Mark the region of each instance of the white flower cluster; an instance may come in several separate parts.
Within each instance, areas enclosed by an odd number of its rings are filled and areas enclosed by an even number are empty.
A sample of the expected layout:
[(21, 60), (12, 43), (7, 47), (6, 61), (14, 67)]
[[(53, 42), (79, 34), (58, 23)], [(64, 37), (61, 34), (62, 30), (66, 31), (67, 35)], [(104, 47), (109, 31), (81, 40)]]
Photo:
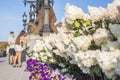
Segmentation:
[(86, 35), (88, 36), (82, 36), (76, 37), (72, 39), (73, 43), (77, 46), (78, 49), (83, 50), (88, 50), (88, 49), (91, 44), (91, 42), (93, 39), (91, 35)]
[(41, 40), (37, 40), (33, 49), (34, 50), (32, 51), (39, 52), (44, 49), (45, 46), (43, 41)]
[[(107, 8), (100, 7), (96, 7), (88, 6), (88, 8), (89, 14), (85, 14), (82, 10), (82, 9), (77, 7), (73, 5), (71, 5), (67, 3), (66, 7), (65, 20), (64, 22), (63, 20), (64, 25), (67, 24), (65, 25), (69, 24), (73, 24), (74, 22), (74, 20), (79, 19), (90, 20), (94, 21), (98, 21), (106, 19), (108, 20), (109, 19), (111, 21), (118, 21), (116, 22), (120, 21), (120, 0), (114, 0), (112, 3), (108, 4)], [(67, 27), (69, 27), (68, 25)]]
[(88, 8), (91, 18), (91, 20), (95, 21), (99, 21), (105, 19), (106, 13), (106, 9), (101, 7), (97, 8), (97, 7), (88, 6)]
[(81, 8), (79, 8), (73, 5), (70, 5), (68, 2), (66, 6), (66, 11), (65, 15), (66, 21), (67, 23), (72, 24), (74, 23), (74, 20), (79, 19), (83, 19), (84, 14)]
[(50, 39), (46, 39), (46, 41), (41, 40), (37, 40), (36, 43), (33, 48), (33, 54), (32, 58), (35, 59), (39, 59), (37, 60), (41, 59), (41, 61), (45, 62), (49, 59), (48, 58), (51, 58), (49, 60), (52, 62), (55, 62), (53, 58), (52, 59), (52, 55), (50, 51), (52, 49), (52, 45), (51, 47), (47, 41)]
[(113, 51), (117, 49), (120, 49), (120, 43), (117, 42), (119, 41), (107, 41), (106, 47), (107, 46), (111, 52), (112, 51)]
[[(101, 68), (106, 75), (107, 76), (110, 78), (115, 74), (115, 70), (116, 70), (119, 68), (115, 66), (117, 65), (119, 58), (120, 60), (120, 51), (118, 47), (118, 50), (113, 46), (117, 43), (112, 44), (112, 42), (107, 42), (107, 44), (110, 49), (110, 51), (109, 52), (97, 50), (88, 50), (89, 46), (91, 45), (91, 41), (94, 40), (95, 40), (95, 44), (96, 43), (99, 45), (104, 42), (106, 42), (109, 38), (107, 31), (107, 30), (100, 28), (96, 31), (96, 33), (92, 35), (90, 35), (75, 37), (74, 38), (73, 33), (61, 33), (63, 32), (56, 34), (50, 34), (50, 36), (45, 37), (44, 36), (42, 40), (37, 40), (33, 50), (34, 50), (34, 55), (37, 59), (38, 57), (44, 62), (45, 62), (49, 60), (50, 62), (54, 62), (56, 61), (52, 58), (52, 54), (55, 53), (55, 54), (65, 58), (66, 60), (69, 55), (72, 59), (70, 62), (72, 64), (77, 64), (81, 69), (84, 73), (89, 73), (90, 70), (88, 69), (94, 65), (99, 64)], [(63, 64), (58, 64), (63, 67), (65, 66)], [(113, 45), (112, 47), (110, 46)], [(116, 73), (117, 75), (117, 72)]]
[[(117, 71), (120, 71), (120, 63), (118, 62), (120, 59), (120, 26), (116, 24), (110, 24), (110, 27), (109, 27), (112, 33), (117, 37), (117, 41), (113, 42), (114, 41), (110, 41), (110, 34), (108, 30), (104, 28), (98, 28), (94, 34), (92, 35), (84, 35), (76, 37), (74, 37), (74, 30), (73, 32), (69, 30), (69, 32), (67, 32), (67, 30), (65, 27), (65, 26), (70, 27), (66, 25), (69, 24), (73, 24), (75, 19), (82, 19), (86, 20), (90, 19), (94, 21), (104, 20), (106, 18), (112, 19), (113, 21), (118, 14), (118, 9), (116, 9), (117, 5), (120, 5), (118, 2), (120, 2), (120, 1), (116, 0), (111, 4), (109, 4), (107, 9), (105, 9), (101, 7), (98, 8), (94, 7), (88, 7), (89, 11), (90, 14), (83, 14), (85, 13), (81, 10), (83, 9), (78, 8), (75, 6), (68, 4), (67, 3), (66, 10), (65, 19), (63, 19), (63, 27), (59, 28), (59, 33), (57, 34), (54, 33), (49, 35), (49, 36), (44, 37), (43, 36), (41, 40), (37, 40), (35, 45), (33, 49), (34, 54), (33, 54), (35, 59), (40, 59), (44, 62), (48, 61), (52, 62), (56, 62), (55, 61), (52, 54), (55, 53), (55, 54), (65, 58), (65, 59), (69, 56), (73, 59), (69, 62), (72, 64), (77, 64), (84, 73), (89, 73), (90, 71), (90, 67), (91, 67), (98, 64), (106, 75), (109, 78), (113, 77), (116, 74), (120, 75), (120, 73)], [(96, 45), (100, 46), (104, 44), (106, 44), (105, 47), (106, 45), (109, 49), (108, 51), (92, 50), (88, 50), (90, 46), (92, 41), (94, 41)], [(61, 63), (59, 65), (59, 66), (63, 67), (66, 66)], [(62, 71), (66, 71), (64, 68)], [(115, 13), (114, 11), (115, 8)]]
[[(59, 77), (60, 74), (61, 76), (62, 77), (66, 77), (63, 79), (68, 80), (72, 80), (73, 77), (70, 75), (66, 75), (62, 76), (59, 70), (57, 69), (53, 71), (51, 76), (53, 76)], [(56, 76), (56, 75), (57, 75), (58, 76)]]
[(115, 74), (119, 75), (120, 77), (120, 60), (118, 60), (115, 70)]
[(107, 10), (107, 14), (109, 19), (114, 20), (119, 18), (120, 19), (118, 16), (120, 15), (118, 8), (119, 5), (120, 7), (120, 0), (114, 0), (113, 3), (109, 4), (108, 3)]
[(104, 52), (104, 51), (99, 53), (97, 57), (98, 64), (99, 64), (103, 71), (104, 73), (105, 71), (105, 73), (108, 78), (112, 78), (113, 77), (115, 73), (115, 69), (117, 69), (116, 66), (118, 62), (118, 61), (120, 58), (120, 50), (116, 50), (114, 51), (108, 52)]
[(118, 74), (119, 75), (118, 69), (120, 72), (119, 66), (120, 68), (120, 62), (119, 64), (120, 56), (120, 50), (110, 51), (111, 52), (102, 51), (102, 52), (99, 50), (89, 50), (87, 51), (80, 51), (77, 53), (73, 53), (73, 57), (74, 56), (71, 61), (71, 64), (76, 64), (82, 69), (83, 73), (90, 73), (90, 69), (89, 71), (90, 67), (92, 67), (94, 65), (99, 64), (99, 65), (104, 73), (105, 73), (106, 76), (111, 79), (115, 74)]
[(98, 28), (94, 34), (93, 33), (93, 38), (96, 44), (100, 46), (101, 44), (107, 42), (105, 41), (109, 40), (110, 35), (108, 30), (107, 30), (104, 28), (99, 28), (99, 30)]
[(90, 20), (91, 18), (92, 17), (88, 14), (84, 14), (83, 19), (86, 20)]
[(77, 63), (79, 67), (86, 67), (90, 68), (92, 66), (97, 64), (96, 57), (99, 51), (99, 50), (94, 51), (90, 50), (86, 51), (79, 51), (78, 53), (74, 53), (73, 55), (75, 58), (75, 63)]

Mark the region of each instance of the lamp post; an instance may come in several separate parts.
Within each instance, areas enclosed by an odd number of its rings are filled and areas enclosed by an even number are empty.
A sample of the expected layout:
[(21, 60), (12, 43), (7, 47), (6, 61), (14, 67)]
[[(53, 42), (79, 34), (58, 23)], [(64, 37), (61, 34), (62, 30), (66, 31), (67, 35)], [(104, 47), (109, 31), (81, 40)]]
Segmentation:
[(50, 0), (50, 1), (52, 8), (55, 2), (54, 0)]
[[(50, 8), (53, 7), (54, 3), (54, 0), (24, 0), (24, 2), (23, 0), (25, 7), (28, 2), (30, 5), (29, 19), (29, 20), (28, 24), (29, 23), (31, 22), (35, 24), (36, 21), (35, 21), (38, 16), (40, 10), (43, 5), (44, 9), (44, 13), (45, 11), (44, 15), (44, 19), (42, 20), (44, 20), (42, 30), (41, 29), (40, 34), (43, 33), (41, 34), (45, 33), (49, 33), (53, 31), (52, 30), (50, 27), (49, 21), (50, 23), (49, 18), (50, 17), (49, 12)], [(25, 23), (26, 23), (26, 22), (25, 21)], [(29, 32), (29, 29), (28, 30)]]
[[(42, 33), (46, 33), (45, 36), (46, 34), (50, 34), (48, 33), (52, 30), (50, 30), (49, 19), (50, 16), (49, 15), (50, 4), (50, 0), (44, 0), (44, 6), (45, 12), (44, 19), (44, 23)], [(43, 35), (43, 36), (44, 36), (44, 35)]]
[(33, 22), (34, 24), (35, 16), (35, 6), (32, 2), (30, 8), (30, 14), (29, 12), (30, 16), (30, 21), (28, 22)]
[(23, 18), (23, 22), (24, 30), (26, 30), (25, 25), (26, 27), (27, 17), (27, 16), (25, 12), (24, 11)]

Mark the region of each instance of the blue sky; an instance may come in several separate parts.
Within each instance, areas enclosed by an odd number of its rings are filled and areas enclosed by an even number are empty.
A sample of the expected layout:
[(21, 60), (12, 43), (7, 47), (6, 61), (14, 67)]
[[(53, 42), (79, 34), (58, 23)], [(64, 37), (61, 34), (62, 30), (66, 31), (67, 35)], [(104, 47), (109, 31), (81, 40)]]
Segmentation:
[[(18, 34), (23, 28), (22, 16), (24, 11), (26, 11), (28, 16), (26, 17), (29, 17), (28, 12), (29, 14), (29, 6), (28, 4), (26, 8), (25, 9), (23, 2), (23, 0), (1, 0), (0, 5), (0, 41), (7, 41), (8, 37), (9, 37), (9, 33), (10, 31), (14, 31), (16, 36), (18, 35)], [(112, 2), (114, 0), (55, 0), (54, 8), (58, 21), (61, 21), (62, 17), (64, 17), (65, 11), (65, 7), (66, 3), (69, 3), (77, 6), (83, 9), (83, 10), (86, 14), (88, 11), (87, 9), (88, 5), (93, 6), (101, 6), (106, 8), (107, 4)]]

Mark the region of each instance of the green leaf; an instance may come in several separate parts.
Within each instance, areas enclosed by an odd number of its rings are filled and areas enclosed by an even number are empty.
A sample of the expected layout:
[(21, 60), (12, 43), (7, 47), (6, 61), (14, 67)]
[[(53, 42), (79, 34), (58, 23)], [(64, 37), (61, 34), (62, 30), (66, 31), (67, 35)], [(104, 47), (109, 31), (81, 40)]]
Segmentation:
[(90, 50), (94, 50), (101, 49), (101, 46), (97, 46), (94, 41), (91, 41), (91, 44), (88, 49)]
[(93, 23), (89, 20), (86, 20), (85, 23), (86, 26), (91, 26), (92, 24)]
[(74, 34), (74, 37), (76, 37), (80, 36), (80, 33), (78, 29)]
[(95, 30), (91, 29), (88, 31), (88, 35), (89, 34), (91, 35), (95, 33)]
[(112, 35), (110, 40), (113, 41), (117, 41), (117, 37), (113, 35)]
[(111, 22), (110, 20), (105, 20), (105, 22), (107, 26), (108, 27)]
[(99, 65), (95, 65), (97, 66), (92, 66), (90, 69), (90, 76), (95, 77), (93, 76), (102, 77), (101, 72), (101, 67), (100, 69)]
[(80, 22), (82, 23), (82, 25), (86, 22), (82, 19)]
[(39, 52), (42, 52), (46, 53), (45, 47), (44, 49)]
[(96, 66), (94, 69), (95, 74), (99, 77), (101, 77), (101, 70), (99, 66)]
[(102, 29), (102, 21), (98, 21), (93, 23), (95, 24), (97, 28), (101, 27)]
[(75, 28), (79, 29), (81, 25), (76, 19), (74, 23), (75, 27)]

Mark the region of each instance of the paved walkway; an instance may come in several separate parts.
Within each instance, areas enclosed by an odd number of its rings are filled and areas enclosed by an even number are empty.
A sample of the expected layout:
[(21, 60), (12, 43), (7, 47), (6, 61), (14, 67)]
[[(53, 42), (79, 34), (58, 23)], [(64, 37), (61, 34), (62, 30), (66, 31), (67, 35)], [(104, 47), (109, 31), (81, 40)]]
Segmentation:
[(14, 67), (8, 64), (8, 60), (5, 56), (5, 58), (0, 57), (0, 80), (29, 80), (29, 76), (28, 78), (29, 74), (28, 72), (24, 72), (24, 69), (26, 68), (26, 64), (24, 61), (21, 68), (12, 68)]

